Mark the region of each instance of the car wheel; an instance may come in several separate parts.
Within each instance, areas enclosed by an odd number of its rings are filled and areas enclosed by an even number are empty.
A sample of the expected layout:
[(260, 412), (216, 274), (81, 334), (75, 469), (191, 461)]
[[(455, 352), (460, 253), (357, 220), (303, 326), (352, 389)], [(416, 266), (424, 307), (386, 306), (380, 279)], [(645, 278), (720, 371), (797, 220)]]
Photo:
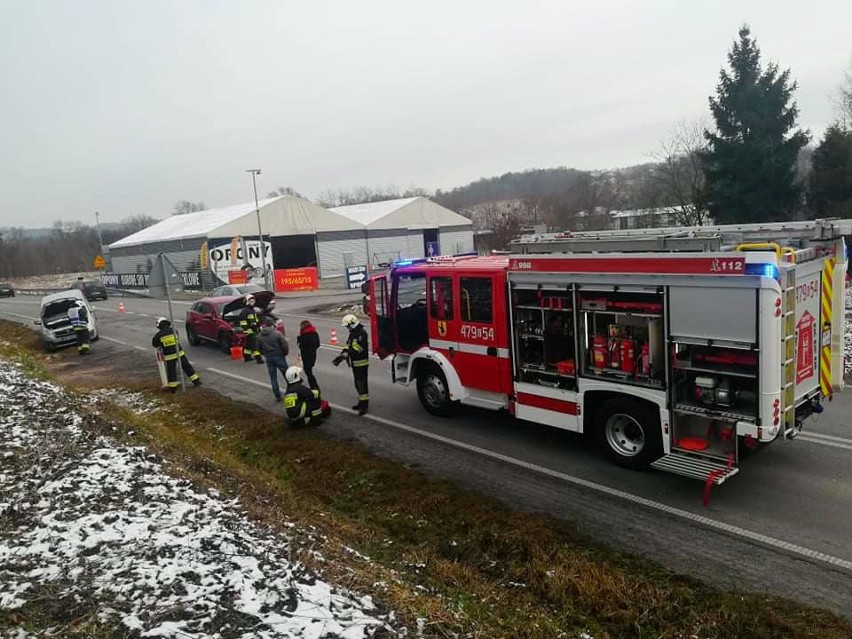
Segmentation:
[(644, 469), (662, 456), (662, 439), (659, 415), (646, 404), (625, 398), (616, 398), (605, 402), (595, 416), (595, 433), (599, 445), (609, 460), (620, 466), (636, 470)]
[(195, 346), (200, 345), (201, 341), (191, 326), (192, 325), (186, 324), (187, 339), (190, 345)]
[(220, 332), (218, 339), (218, 344), (221, 350), (226, 354), (230, 355), (231, 343), (231, 338), (229, 334), (223, 331), (224, 332)]
[(450, 416), (455, 408), (455, 404), (450, 398), (449, 388), (445, 376), (438, 366), (431, 364), (421, 366), (417, 373), (417, 388), (418, 396), (425, 410), (431, 414), (439, 416)]
[(48, 353), (54, 353), (56, 350), (56, 346), (53, 344), (48, 342), (44, 342), (43, 344), (44, 350)]

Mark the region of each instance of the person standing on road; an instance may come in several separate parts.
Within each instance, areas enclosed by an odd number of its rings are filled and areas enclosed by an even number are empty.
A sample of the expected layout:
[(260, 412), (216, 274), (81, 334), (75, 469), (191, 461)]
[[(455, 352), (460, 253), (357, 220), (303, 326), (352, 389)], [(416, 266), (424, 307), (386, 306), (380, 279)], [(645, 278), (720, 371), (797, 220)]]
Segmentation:
[(241, 311), (239, 317), (239, 324), (245, 336), (244, 358), (244, 362), (250, 362), (253, 357), (257, 364), (262, 364), (263, 360), (257, 342), (257, 335), (259, 328), (259, 321), (254, 306), (255, 302), (255, 298), (248, 294), (245, 298), (245, 305)]
[(302, 362), (302, 367), (308, 382), (310, 388), (319, 392), (320, 388), (313, 373), (313, 369), (316, 363), (317, 353), (320, 346), (320, 339), (316, 329), (307, 319), (300, 322), (300, 333), (297, 338), (297, 342), (299, 349)]
[(369, 351), (367, 334), (359, 319), (354, 314), (348, 314), (343, 317), (342, 326), (349, 329), (349, 334), (346, 346), (341, 353), (332, 362), (336, 366), (346, 359), (352, 368), (355, 387), (358, 394), (358, 403), (351, 408), (357, 411), (359, 416), (367, 413), (369, 404), (368, 381)]
[(314, 425), (318, 425), (330, 414), (331, 410), (328, 402), (320, 399), (318, 390), (309, 389), (303, 382), (301, 376), (301, 368), (294, 366), (290, 366), (285, 373), (285, 379), (287, 383), (287, 390), (283, 400), (288, 424), (295, 427)]
[(87, 355), (90, 351), (90, 337), (88, 327), (88, 313), (84, 303), (79, 299), (75, 304), (68, 309), (67, 314), (75, 334), (78, 353), (80, 355)]
[(285, 374), (288, 369), (287, 356), (289, 352), (289, 345), (283, 333), (275, 329), (275, 321), (271, 318), (266, 318), (260, 332), (258, 342), (260, 350), (265, 358), (273, 392), (276, 402), (280, 402), (282, 397), (278, 379), (278, 372)]
[(169, 391), (175, 393), (180, 385), (177, 379), (177, 366), (178, 360), (185, 375), (196, 387), (201, 385), (200, 377), (187, 358), (184, 351), (179, 343), (178, 338), (169, 320), (163, 316), (156, 320), (157, 332), (152, 339), (152, 345), (156, 348), (161, 348), (165, 364)]

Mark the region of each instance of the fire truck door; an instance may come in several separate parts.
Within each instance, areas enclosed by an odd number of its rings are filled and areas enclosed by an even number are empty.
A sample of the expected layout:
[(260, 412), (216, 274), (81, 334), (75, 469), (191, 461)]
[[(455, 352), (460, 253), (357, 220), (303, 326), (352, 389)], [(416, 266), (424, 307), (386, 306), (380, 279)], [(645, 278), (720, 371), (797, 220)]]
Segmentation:
[(384, 274), (370, 279), (369, 284), (369, 310), (371, 318), (371, 340), (374, 352), (382, 358), (396, 351), (396, 339), (394, 323), (394, 318), (391, 313), (391, 306), (388, 294), (388, 280)]
[(510, 375), (508, 327), (507, 329), (503, 273), (465, 276), (458, 276), (458, 305), (459, 309), (457, 327), (458, 351), (454, 359), (462, 384), (468, 387), (499, 393), (508, 392), (511, 384)]
[(455, 300), (456, 296), (455, 283), (453, 278), (449, 276), (433, 276), (429, 275), (427, 285), (428, 325), (429, 343), (430, 347), (442, 353), (455, 365), (455, 359), (458, 349), (458, 321)]

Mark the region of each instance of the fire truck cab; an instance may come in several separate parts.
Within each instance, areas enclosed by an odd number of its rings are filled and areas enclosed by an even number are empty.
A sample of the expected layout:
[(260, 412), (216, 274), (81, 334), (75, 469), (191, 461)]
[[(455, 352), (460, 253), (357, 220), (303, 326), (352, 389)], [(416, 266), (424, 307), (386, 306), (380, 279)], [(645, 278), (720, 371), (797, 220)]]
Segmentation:
[(415, 384), (423, 408), (436, 415), (450, 415), (458, 403), (494, 410), (505, 409), (518, 418), (593, 436), (611, 461), (631, 469), (655, 468), (719, 484), (736, 473), (745, 453), (775, 440), (795, 438), (809, 415), (823, 410), (824, 400), (843, 387), (843, 345), (846, 254), (843, 236), (852, 232), (849, 222), (825, 220), (815, 222), (586, 233), (527, 238), (513, 244), (513, 255), (448, 257), (403, 261), (369, 281), (373, 349), (381, 358), (392, 357), (391, 372), (394, 383)]

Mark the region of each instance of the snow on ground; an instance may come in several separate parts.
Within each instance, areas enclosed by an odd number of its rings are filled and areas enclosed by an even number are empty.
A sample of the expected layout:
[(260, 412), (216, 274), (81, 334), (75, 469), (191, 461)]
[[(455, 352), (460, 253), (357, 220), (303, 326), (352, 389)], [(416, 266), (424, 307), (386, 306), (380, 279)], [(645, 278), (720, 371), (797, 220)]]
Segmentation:
[[(18, 609), (50, 592), (51, 599), (71, 605), (91, 601), (104, 620), (119, 623), (143, 637), (311, 637), (369, 637), (382, 628), (387, 636), (393, 634), (389, 616), (377, 610), (370, 597), (335, 589), (289, 557), (294, 553), (289, 540), (252, 524), (240, 511), (237, 502), (223, 499), (214, 491), (199, 493), (189, 482), (166, 475), (162, 463), (142, 447), (121, 446), (86, 429), (83, 418), (72, 409), (73, 401), (56, 385), (27, 378), (18, 368), (0, 359), (0, 584), (0, 609)], [(144, 405), (142, 398), (135, 398), (134, 409)]]

